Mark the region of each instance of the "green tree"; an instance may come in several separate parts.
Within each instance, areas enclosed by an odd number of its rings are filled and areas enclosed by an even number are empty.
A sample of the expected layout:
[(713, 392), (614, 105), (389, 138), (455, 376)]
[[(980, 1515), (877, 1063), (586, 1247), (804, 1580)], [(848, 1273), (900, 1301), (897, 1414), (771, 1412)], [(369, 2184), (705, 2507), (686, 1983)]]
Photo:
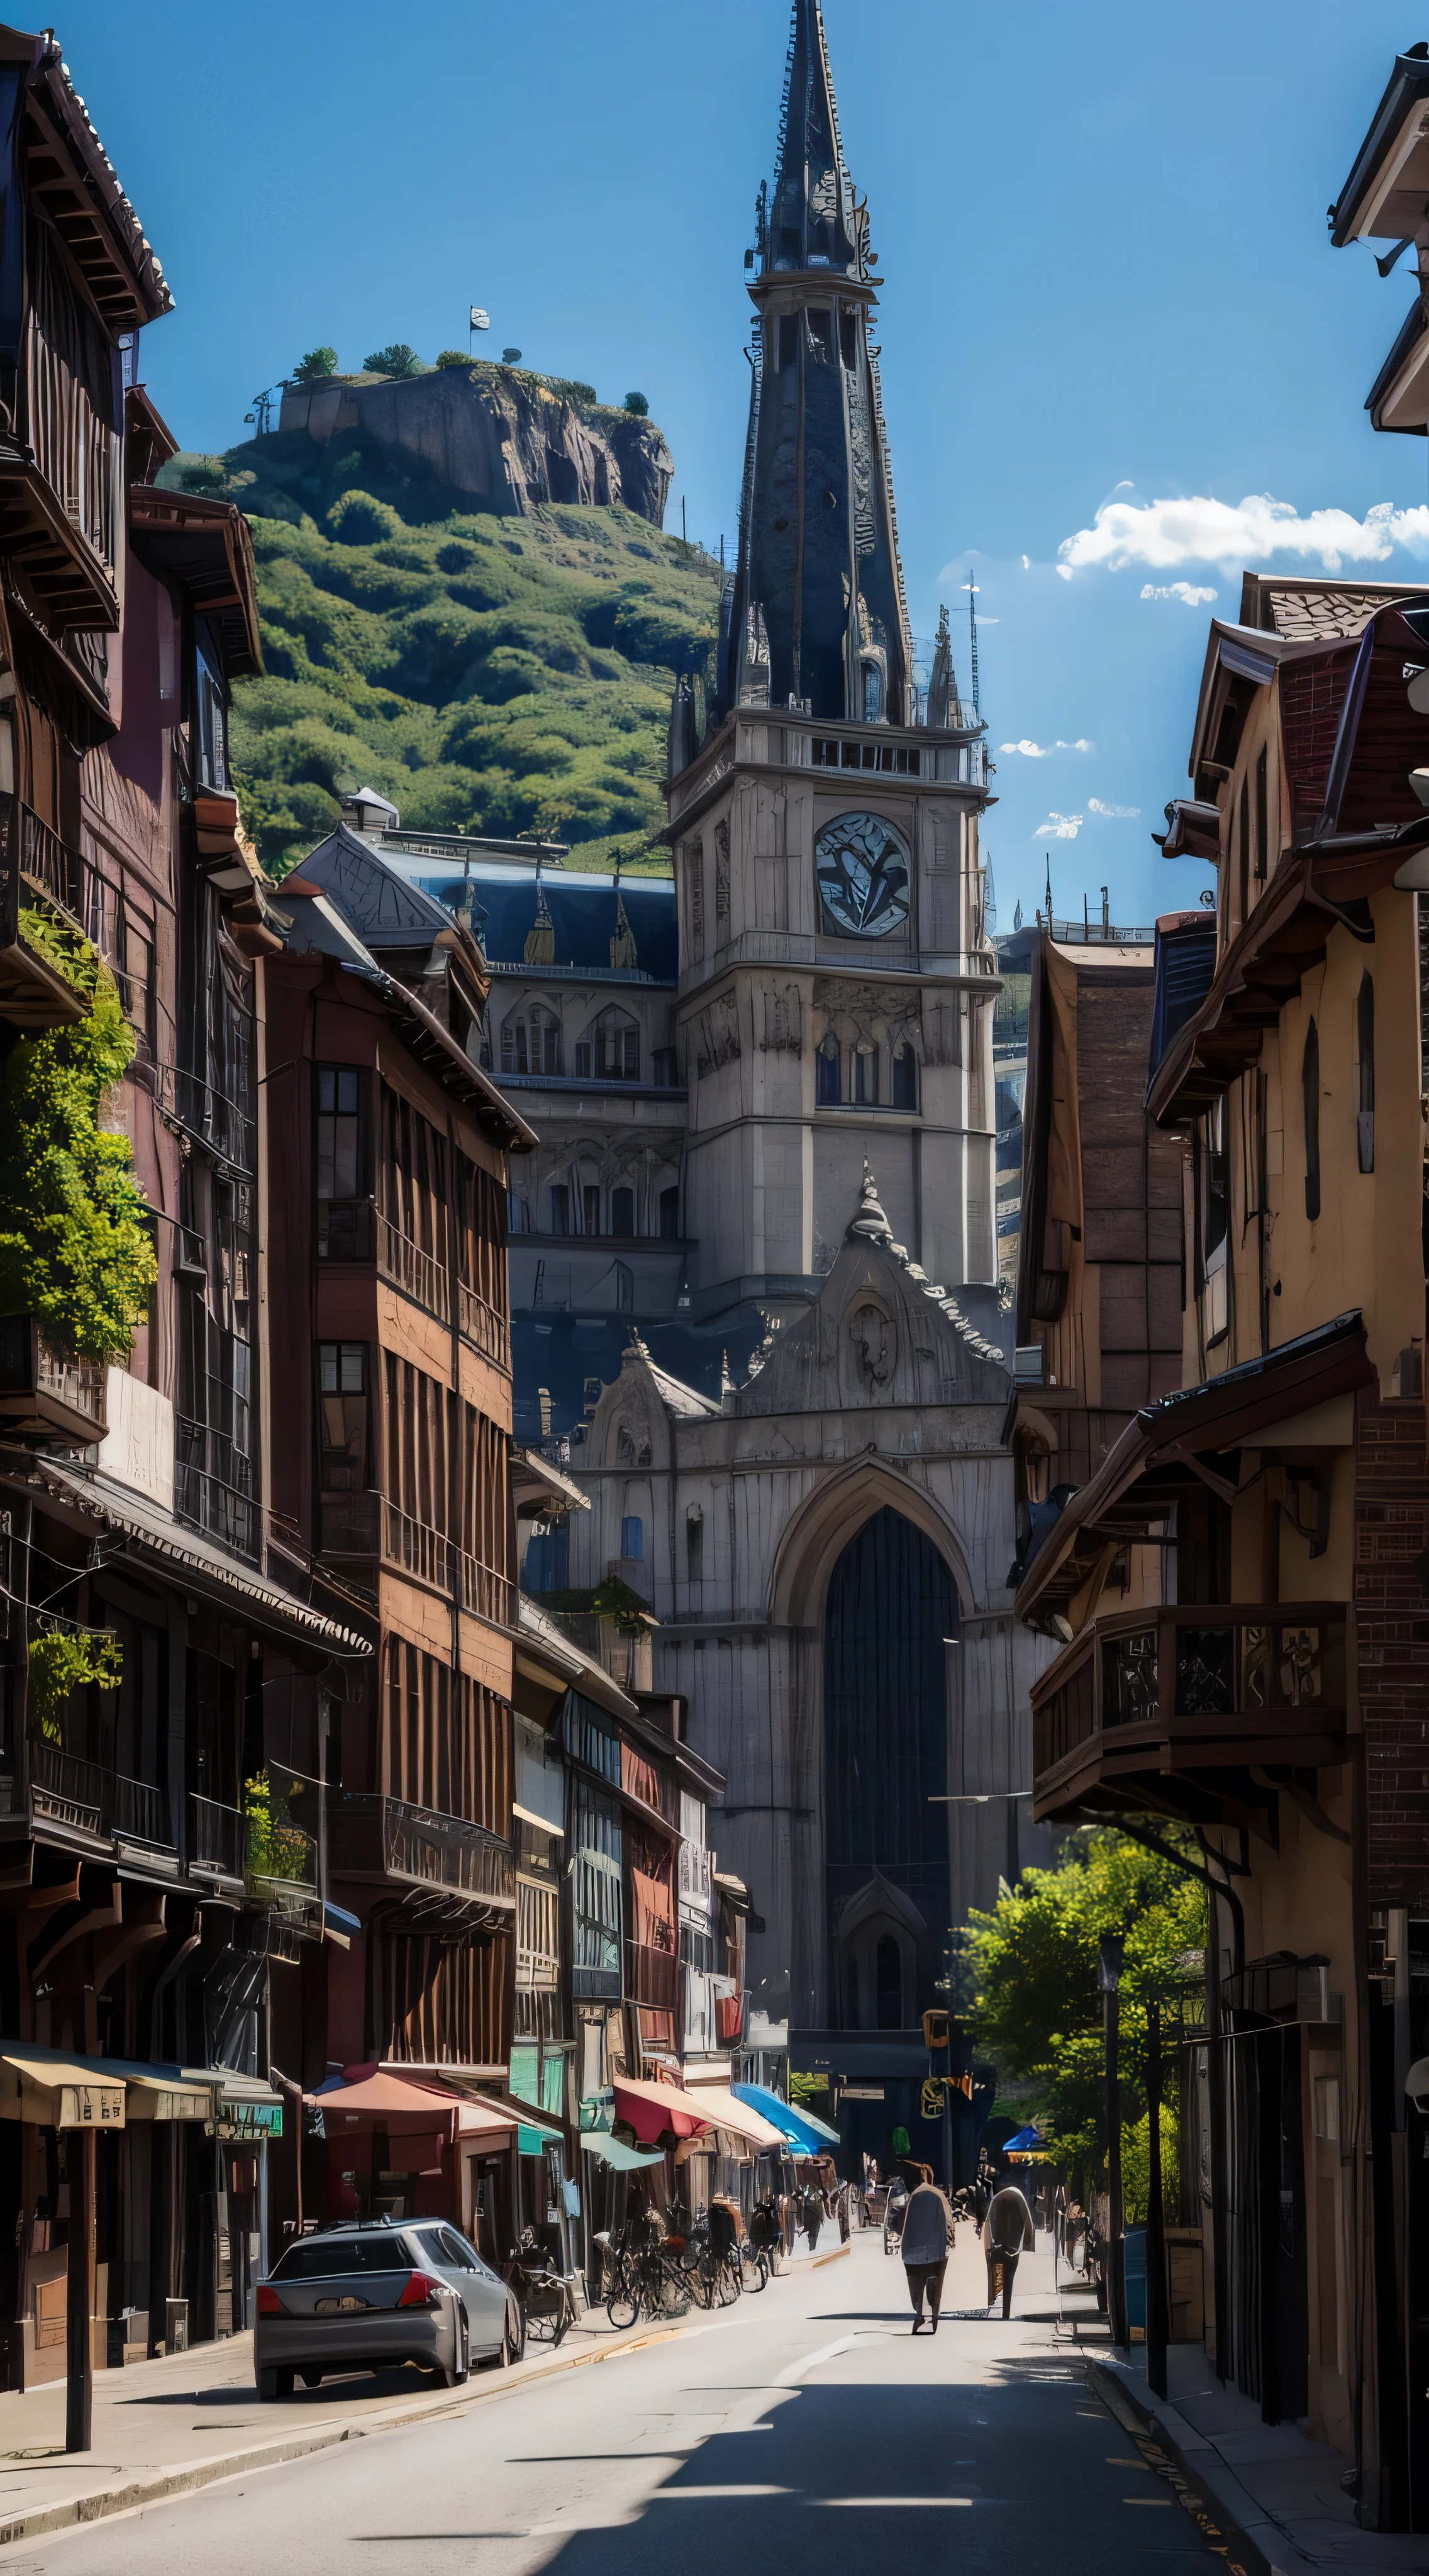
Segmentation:
[[(1025, 1869), (1014, 1890), (1004, 1886), (994, 1910), (972, 1913), (965, 1948), (975, 1976), (973, 2015), (977, 2044), (1004, 2070), (1036, 2087), (1037, 2122), (1055, 2153), (1083, 2172), (1105, 2160), (1104, 2066), (1099, 1965), (1099, 1937), (1114, 1930), (1126, 1936), (1121, 1993), (1123, 2112), (1129, 2128), (1140, 2122), (1145, 2162), (1145, 2096), (1146, 2000), (1198, 1975), (1205, 1930), (1204, 1888), (1169, 1862), (1111, 1828), (1077, 1835), (1067, 1856), (1055, 1870)], [(1161, 1827), (1162, 1839), (1174, 1844), (1176, 1828)]]
[(412, 378), (428, 371), (413, 347), (405, 343), (393, 343), (369, 355), (364, 362), (365, 372), (396, 378)]
[(649, 413), (649, 403), (647, 397), (640, 391), (629, 391), (624, 399), (624, 407), (627, 412), (638, 417), (647, 417)]
[(134, 1053), (134, 1039), (122, 1012), (113, 979), (89, 944), (31, 908), (20, 916), (25, 939), (47, 956), (91, 1003), (84, 1021), (15, 1042), (0, 1068), (0, 1312), (37, 1314), (47, 1339), (61, 1351), (110, 1362), (127, 1354), (158, 1275), (147, 1223), (148, 1210), (133, 1176), (130, 1140), (101, 1125), (111, 1096)]
[(336, 349), (326, 344), (315, 347), (303, 356), (295, 369), (292, 381), (296, 384), (306, 385), (332, 377), (338, 372), (338, 361)]

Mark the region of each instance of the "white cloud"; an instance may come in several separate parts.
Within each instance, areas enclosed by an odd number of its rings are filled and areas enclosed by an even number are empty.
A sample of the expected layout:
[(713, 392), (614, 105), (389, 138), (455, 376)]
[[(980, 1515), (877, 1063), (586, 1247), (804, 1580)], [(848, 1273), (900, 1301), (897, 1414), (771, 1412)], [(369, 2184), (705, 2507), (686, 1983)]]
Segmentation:
[(1139, 816), (1141, 809), (1118, 804), (1105, 802), (1095, 797), (1089, 797), (1088, 802), (1088, 810), (1107, 819), (1134, 819)]
[(1080, 815), (1068, 816), (1053, 811), (1043, 823), (1038, 826), (1032, 837), (1036, 839), (1056, 838), (1060, 840), (1071, 840), (1076, 838), (1082, 826), (1084, 818)]
[(1074, 741), (1059, 739), (1045, 747), (1030, 739), (1024, 738), (1015, 742), (1005, 742), (998, 746), (1001, 753), (1018, 754), (1031, 759), (1039, 759), (1051, 756), (1055, 751), (1068, 750), (1085, 753), (1093, 751), (1094, 745), (1089, 739), (1079, 738)]
[(1093, 525), (1076, 532), (1060, 545), (1057, 570), (1065, 579), (1086, 568), (1121, 569), (1137, 563), (1159, 571), (1187, 563), (1215, 563), (1229, 575), (1239, 565), (1285, 554), (1338, 574), (1344, 564), (1383, 563), (1397, 546), (1418, 554), (1429, 553), (1429, 508), (1422, 504), (1402, 511), (1387, 502), (1371, 506), (1362, 521), (1340, 508), (1317, 509), (1302, 518), (1294, 505), (1264, 495), (1248, 495), (1235, 507), (1202, 495), (1138, 503), (1113, 498), (1097, 511)]
[(1144, 584), (1139, 595), (1143, 599), (1159, 600), (1176, 599), (1191, 607), (1216, 601), (1218, 594), (1213, 587), (1179, 581), (1166, 585)]
[(1021, 565), (1023, 569), (1031, 569), (1031, 558), (1024, 552), (1021, 557)]

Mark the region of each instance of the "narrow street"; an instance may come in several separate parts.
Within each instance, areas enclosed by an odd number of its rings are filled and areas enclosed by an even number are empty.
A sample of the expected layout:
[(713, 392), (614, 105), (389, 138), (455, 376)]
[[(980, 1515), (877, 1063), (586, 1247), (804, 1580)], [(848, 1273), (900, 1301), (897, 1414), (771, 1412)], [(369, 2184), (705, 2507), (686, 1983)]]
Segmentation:
[[(28, 2570), (176, 2572), (221, 2561), (227, 2576), (285, 2565), (353, 2564), (366, 2576), (477, 2568), (505, 2576), (556, 2566), (567, 2576), (688, 2566), (874, 2569), (935, 2550), (971, 2567), (1055, 2566), (1062, 2576), (1207, 2554), (1201, 2534), (1088, 2387), (1080, 2356), (1061, 2339), (1049, 2240), (1021, 2263), (1011, 2322), (983, 2316), (984, 2260), (971, 2230), (962, 2230), (948, 2270), (946, 2315), (938, 2336), (911, 2337), (903, 2271), (873, 2234), (854, 2240), (850, 2257), (789, 2277), (660, 2343), (503, 2394), (485, 2378), (479, 2398), (425, 2423), (210, 2489), (193, 2498), (14, 2549), (15, 2564)], [(824, 2512), (849, 2517), (829, 2531)]]

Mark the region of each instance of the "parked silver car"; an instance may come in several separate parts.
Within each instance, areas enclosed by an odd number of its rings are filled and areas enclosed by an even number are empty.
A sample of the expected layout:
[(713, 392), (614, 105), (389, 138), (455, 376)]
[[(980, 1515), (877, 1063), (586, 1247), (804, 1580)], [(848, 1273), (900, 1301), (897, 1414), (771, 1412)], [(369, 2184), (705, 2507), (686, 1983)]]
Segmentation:
[(441, 2372), (450, 2387), (466, 2380), (472, 2360), (495, 2359), (507, 2366), (524, 2351), (524, 2317), (516, 2295), (447, 2221), (384, 2221), (340, 2223), (291, 2242), (255, 2296), (255, 2361), (259, 2398), (266, 2400), (292, 2395), (295, 2375), (311, 2388), (325, 2375), (408, 2363)]

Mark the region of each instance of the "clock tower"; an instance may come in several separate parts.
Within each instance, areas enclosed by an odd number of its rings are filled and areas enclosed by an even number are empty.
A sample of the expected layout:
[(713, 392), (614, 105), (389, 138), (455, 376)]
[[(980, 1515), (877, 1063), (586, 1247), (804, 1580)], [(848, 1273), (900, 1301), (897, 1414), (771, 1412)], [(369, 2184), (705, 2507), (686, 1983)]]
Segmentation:
[(920, 655), (909, 632), (872, 321), (878, 298), (867, 211), (846, 169), (818, 0), (795, 0), (774, 186), (760, 190), (750, 277), (752, 390), (736, 569), (726, 583), (712, 669), (678, 684), (670, 722), (669, 827), (678, 892), (681, 1050), (689, 1100), (682, 1232), (699, 1243), (690, 1283), (692, 1314), (705, 1320), (746, 1301), (786, 1318), (808, 1305), (834, 1262), (868, 1160), (895, 1237), (927, 1275), (951, 1288), (996, 1281), (992, 1008), (998, 985), (986, 932), (978, 821), (988, 800), (982, 727), (957, 697), (945, 611), (936, 643)]

